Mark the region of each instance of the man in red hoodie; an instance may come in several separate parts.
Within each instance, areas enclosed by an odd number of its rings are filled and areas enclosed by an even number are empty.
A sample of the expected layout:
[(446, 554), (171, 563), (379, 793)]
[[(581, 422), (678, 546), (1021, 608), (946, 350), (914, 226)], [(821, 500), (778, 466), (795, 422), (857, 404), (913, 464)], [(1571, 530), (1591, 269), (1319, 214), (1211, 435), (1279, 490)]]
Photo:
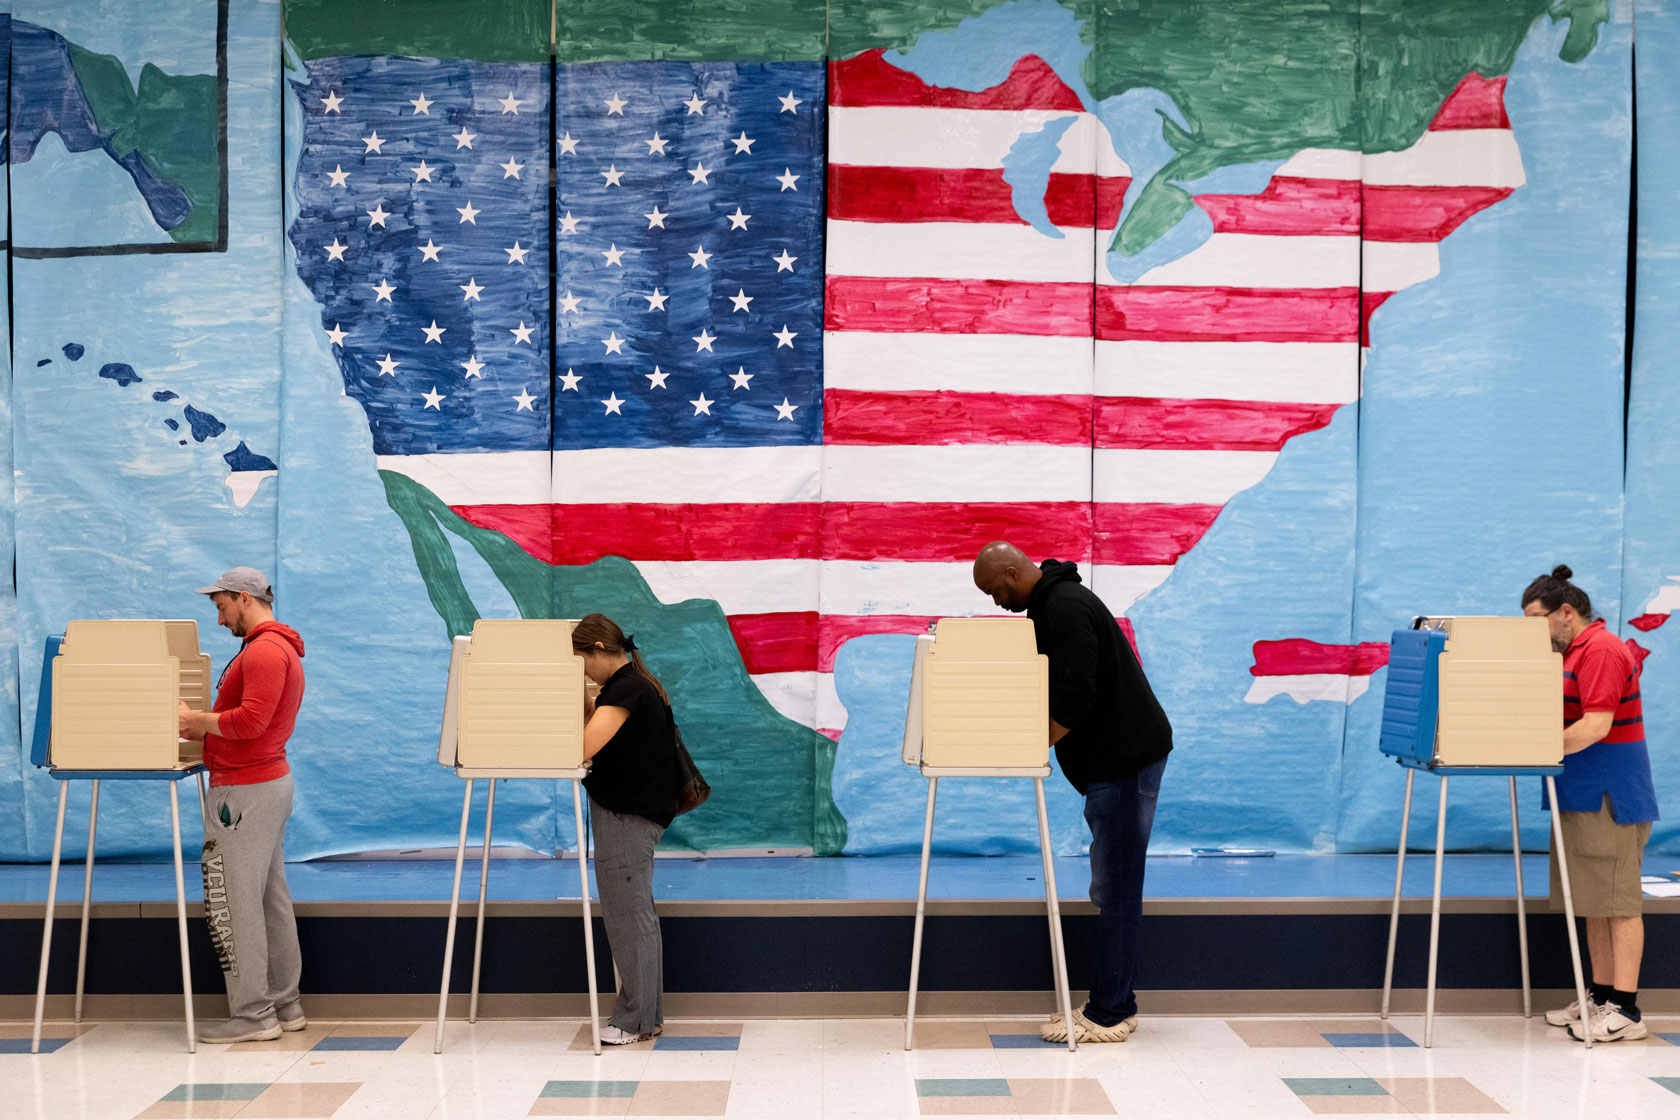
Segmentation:
[(307, 1025), (299, 997), (301, 961), (293, 911), (284, 869), (283, 835), (292, 807), (293, 785), (285, 749), (304, 694), (303, 643), (298, 633), (274, 620), (272, 588), (260, 571), (238, 566), (198, 593), (210, 595), (217, 609), (217, 622), (243, 641), (241, 650), (223, 671), (212, 712), (202, 713), (180, 705), (180, 736), (203, 741), (203, 757), (210, 774), (210, 796), (205, 806), (203, 868), (205, 916), (225, 977), (231, 1015), (227, 1022), (199, 1025), (198, 1039), (209, 1044), (265, 1041)]

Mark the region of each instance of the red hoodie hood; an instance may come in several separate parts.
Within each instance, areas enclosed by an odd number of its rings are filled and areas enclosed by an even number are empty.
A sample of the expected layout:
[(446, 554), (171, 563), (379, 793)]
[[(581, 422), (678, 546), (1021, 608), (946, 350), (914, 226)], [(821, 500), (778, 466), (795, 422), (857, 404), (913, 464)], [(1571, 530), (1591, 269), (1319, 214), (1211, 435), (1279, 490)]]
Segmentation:
[(294, 629), (277, 621), (266, 621), (259, 624), (247, 634), (243, 644), (247, 645), (258, 636), (267, 633), (272, 633), (285, 640), (293, 647), (300, 658), (304, 656), (304, 644), (302, 638)]

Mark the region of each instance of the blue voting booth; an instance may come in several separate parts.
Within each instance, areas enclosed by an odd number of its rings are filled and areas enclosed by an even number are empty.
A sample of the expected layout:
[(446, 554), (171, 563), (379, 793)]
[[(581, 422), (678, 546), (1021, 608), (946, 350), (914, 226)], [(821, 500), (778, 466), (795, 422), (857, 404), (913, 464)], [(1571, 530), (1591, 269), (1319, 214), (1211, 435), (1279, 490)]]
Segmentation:
[(1578, 999), (1584, 1008), (1586, 999), (1567, 865), (1564, 860), (1555, 778), (1562, 770), (1562, 657), (1551, 649), (1548, 625), (1540, 618), (1419, 616), (1409, 628), (1392, 632), (1378, 748), (1407, 769), (1387, 951), (1381, 1015), (1388, 1018), (1414, 779), (1420, 771), (1440, 779), (1428, 961), (1424, 1046), (1432, 1046), (1449, 778), (1457, 776), (1506, 777), (1509, 787), (1524, 1017), (1532, 1015), (1517, 787), (1518, 776), (1539, 776), (1547, 785)]
[(165, 781), (169, 792), (183, 998), (189, 1052), (196, 1052), (181, 846), (178, 781), (194, 777), (202, 815), (205, 794), (199, 744), (178, 739), (174, 725), (178, 700), (202, 711), (210, 706), (209, 658), (198, 651), (196, 623), (188, 620), (70, 622), (65, 633), (46, 638), (30, 760), (60, 783), (40, 958), (31, 1051), (38, 1052), (43, 1020), (68, 791), (74, 780), (91, 782), (90, 811), (82, 901), (74, 1017), (82, 1019), (93, 868), (101, 781)]

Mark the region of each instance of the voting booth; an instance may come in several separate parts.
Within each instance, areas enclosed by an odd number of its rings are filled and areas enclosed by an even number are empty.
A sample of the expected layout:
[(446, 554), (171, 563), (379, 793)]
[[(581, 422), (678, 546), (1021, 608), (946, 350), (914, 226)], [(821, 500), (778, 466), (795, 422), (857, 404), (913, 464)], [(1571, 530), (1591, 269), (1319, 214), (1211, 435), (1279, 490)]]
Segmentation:
[[(929, 780), (910, 972), (905, 1048), (912, 1049), (934, 816), (939, 780), (951, 777), (1030, 778), (1034, 780), (1054, 976), (1063, 1020), (1071, 1023), (1071, 1006), (1043, 783), (1049, 772), (1049, 659), (1037, 651), (1033, 624), (1026, 618), (950, 618), (938, 620), (916, 641), (902, 750), (902, 759)], [(1068, 1048), (1078, 1048), (1070, 1029)]]
[(208, 711), (214, 698), (210, 658), (200, 650), (195, 620), (148, 620), (78, 620), (69, 622), (64, 633), (46, 639), (31, 755), (33, 765), (47, 768), (60, 786), (38, 980), (32, 1052), (39, 1048), (69, 784), (73, 779), (91, 782), (90, 808), (75, 1001), (75, 1020), (81, 1021), (100, 788), (101, 780), (163, 780), (169, 788), (184, 1002), (189, 1051), (197, 1050), (187, 949), (183, 866), (180, 843), (178, 780), (194, 776), (203, 814), (202, 743), (179, 738), (178, 705), (184, 701), (193, 710)]
[(474, 784), (482, 777), (488, 784), (468, 1022), (476, 1022), (496, 781), (519, 778), (571, 782), (579, 850), (580, 893), (586, 953), (593, 1052), (600, 1053), (592, 921), (582, 783), (589, 770), (583, 755), (584, 701), (587, 681), (582, 658), (572, 650), (572, 633), (578, 620), (523, 619), (507, 620), (479, 619), (470, 635), (452, 639), (437, 762), (453, 769), (465, 784), (442, 973), (434, 1053), (442, 1051), (466, 844)]
[(1532, 1015), (1517, 787), (1518, 776), (1540, 776), (1547, 786), (1578, 999), (1586, 1003), (1567, 862), (1564, 856), (1554, 777), (1562, 772), (1563, 698), (1562, 656), (1552, 649), (1548, 622), (1538, 617), (1419, 616), (1409, 628), (1392, 633), (1379, 746), (1407, 769), (1381, 1011), (1383, 1019), (1389, 1013), (1413, 783), (1419, 771), (1440, 779), (1427, 980), (1424, 1046), (1432, 1045), (1448, 788), (1452, 776), (1491, 776), (1507, 778), (1511, 815), (1524, 1017)]

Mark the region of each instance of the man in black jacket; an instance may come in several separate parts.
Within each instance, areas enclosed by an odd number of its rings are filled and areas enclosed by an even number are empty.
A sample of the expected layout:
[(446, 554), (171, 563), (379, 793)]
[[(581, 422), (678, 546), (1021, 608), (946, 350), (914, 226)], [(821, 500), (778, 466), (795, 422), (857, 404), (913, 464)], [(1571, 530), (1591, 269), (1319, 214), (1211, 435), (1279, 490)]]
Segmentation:
[[(1049, 659), (1049, 738), (1065, 777), (1086, 799), (1084, 815), (1092, 833), (1090, 898), (1100, 911), (1092, 950), (1093, 980), (1088, 1002), (1074, 1014), (1073, 1031), (1078, 1042), (1124, 1041), (1137, 1026), (1134, 985), (1140, 932), (1145, 858), (1167, 755), (1172, 750), (1171, 727), (1114, 615), (1081, 581), (1074, 563), (1050, 560), (1037, 567), (1016, 546), (1000, 541), (986, 545), (974, 563), (974, 584), (1004, 610), (1027, 613), (1034, 625), (1037, 649)], [(1065, 1041), (1069, 1028), (1057, 1014), (1040, 1032), (1047, 1041)]]

